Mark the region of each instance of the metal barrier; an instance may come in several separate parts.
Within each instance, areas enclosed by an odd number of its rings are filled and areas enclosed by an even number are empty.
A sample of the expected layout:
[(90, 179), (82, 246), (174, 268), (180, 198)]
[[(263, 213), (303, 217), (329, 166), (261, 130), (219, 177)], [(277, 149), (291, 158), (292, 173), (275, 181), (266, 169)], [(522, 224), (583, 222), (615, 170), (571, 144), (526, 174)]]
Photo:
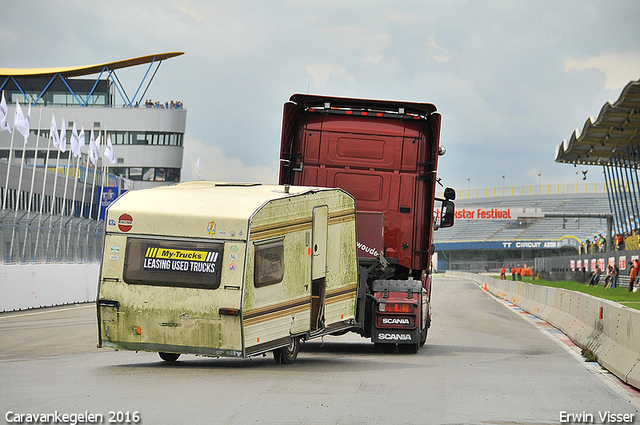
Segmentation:
[(3, 210), (0, 214), (0, 256), (3, 264), (56, 263), (96, 263), (100, 261), (103, 244), (104, 222), (85, 218), (61, 215), (32, 213), (33, 212)]
[[(606, 193), (606, 187), (605, 183), (568, 183), (566, 184), (558, 184), (515, 186), (508, 186), (485, 188), (480, 188), (461, 190), (456, 190), (456, 199), (463, 199), (484, 198), (510, 196), (545, 195), (588, 193)], [(436, 195), (442, 197), (441, 193)]]

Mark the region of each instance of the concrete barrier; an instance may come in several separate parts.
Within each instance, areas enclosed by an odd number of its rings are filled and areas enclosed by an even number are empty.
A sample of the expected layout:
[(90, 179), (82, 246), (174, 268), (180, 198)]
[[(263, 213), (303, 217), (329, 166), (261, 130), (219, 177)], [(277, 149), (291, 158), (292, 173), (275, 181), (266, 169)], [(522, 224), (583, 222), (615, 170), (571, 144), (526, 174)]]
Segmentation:
[(54, 264), (4, 265), (0, 266), (0, 312), (19, 310), (66, 304), (95, 301), (97, 294), (98, 277), (100, 264)]
[(574, 291), (531, 284), (526, 282), (496, 279), (485, 275), (447, 271), (445, 276), (460, 278), (473, 281), (482, 287), (486, 284), (487, 290), (498, 297), (508, 300), (528, 312), (544, 320), (561, 330), (579, 347), (591, 350), (597, 357), (600, 364), (626, 383), (640, 389), (640, 311), (628, 308), (617, 303)]

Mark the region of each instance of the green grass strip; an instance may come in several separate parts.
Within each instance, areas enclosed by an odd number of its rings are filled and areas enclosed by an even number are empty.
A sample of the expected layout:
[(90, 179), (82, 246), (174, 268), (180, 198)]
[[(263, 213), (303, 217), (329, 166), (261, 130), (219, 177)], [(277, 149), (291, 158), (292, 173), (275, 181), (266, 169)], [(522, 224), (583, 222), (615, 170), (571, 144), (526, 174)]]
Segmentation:
[[(523, 277), (522, 281), (538, 285), (565, 289), (585, 293), (600, 298), (616, 302), (631, 308), (640, 310), (640, 291), (636, 292), (629, 292), (627, 288), (619, 287), (612, 289), (605, 289), (604, 280), (604, 275), (600, 279), (600, 284), (596, 287), (570, 281), (561, 281), (553, 282), (541, 279), (534, 279), (531, 277)], [(500, 279), (499, 275), (493, 277)]]

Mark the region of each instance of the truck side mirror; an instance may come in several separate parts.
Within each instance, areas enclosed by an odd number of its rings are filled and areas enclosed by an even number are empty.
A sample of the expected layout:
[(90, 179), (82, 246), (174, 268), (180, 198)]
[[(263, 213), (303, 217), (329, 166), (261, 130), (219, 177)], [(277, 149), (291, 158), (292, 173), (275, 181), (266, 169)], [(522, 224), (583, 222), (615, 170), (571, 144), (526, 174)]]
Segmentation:
[(448, 200), (455, 200), (456, 196), (455, 189), (454, 189), (450, 187), (446, 187), (444, 191), (444, 198)]
[[(442, 201), (440, 226), (438, 227), (444, 228), (453, 226), (454, 222), (455, 208), (454, 203), (450, 200), (446, 199)], [(455, 196), (455, 191), (454, 194)]]

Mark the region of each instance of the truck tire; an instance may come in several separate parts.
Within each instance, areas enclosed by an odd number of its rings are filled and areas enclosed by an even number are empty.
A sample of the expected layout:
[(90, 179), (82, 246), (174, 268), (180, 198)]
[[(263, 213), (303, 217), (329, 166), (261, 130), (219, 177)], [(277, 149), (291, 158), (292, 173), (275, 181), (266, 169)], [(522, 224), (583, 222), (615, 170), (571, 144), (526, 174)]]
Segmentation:
[(285, 347), (279, 348), (273, 351), (274, 360), (279, 364), (289, 364), (293, 363), (296, 359), (299, 352), (300, 344), (300, 338), (292, 337), (289, 345)]
[(425, 343), (427, 339), (427, 333), (431, 323), (430, 310), (428, 310), (427, 315), (426, 323), (424, 328), (420, 335), (420, 347), (422, 347)]
[(169, 362), (173, 362), (177, 361), (180, 356), (180, 354), (173, 353), (159, 352), (159, 355), (162, 360)]
[(428, 328), (426, 326), (420, 334), (420, 338), (419, 347), (422, 347), (426, 343), (427, 335)]

